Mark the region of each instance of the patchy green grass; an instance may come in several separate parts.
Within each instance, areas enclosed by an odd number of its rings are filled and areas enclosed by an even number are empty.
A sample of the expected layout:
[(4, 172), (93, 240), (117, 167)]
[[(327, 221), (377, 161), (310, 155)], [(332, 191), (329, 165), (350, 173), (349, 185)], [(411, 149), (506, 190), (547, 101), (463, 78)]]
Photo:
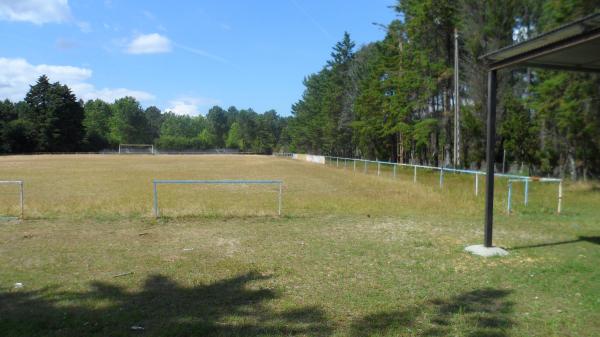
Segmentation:
[[(473, 177), (447, 175), (441, 191), (437, 173), (419, 173), (417, 185), (412, 183), (412, 170), (399, 170), (394, 181), (390, 170), (355, 173), (352, 166), (335, 168), (278, 158), (251, 156), (29, 156), (0, 158), (0, 178), (26, 180), (26, 221), (0, 223), (0, 330), (4, 336), (442, 336), (596, 336), (600, 334), (600, 189), (592, 184), (566, 185), (563, 215), (556, 216), (556, 185), (532, 184), (529, 206), (522, 206), (522, 190), (515, 186), (514, 214), (505, 215), (506, 183), (497, 181), (495, 243), (511, 250), (508, 257), (484, 259), (463, 253), (464, 246), (482, 241), (483, 196), (474, 196)], [(192, 186), (160, 186), (161, 208), (165, 217), (157, 220), (151, 216), (153, 179), (284, 179), (284, 217), (276, 217), (276, 187)], [(15, 195), (11, 189), (0, 195), (1, 214), (14, 213)], [(132, 331), (131, 326), (142, 326), (144, 331)]]

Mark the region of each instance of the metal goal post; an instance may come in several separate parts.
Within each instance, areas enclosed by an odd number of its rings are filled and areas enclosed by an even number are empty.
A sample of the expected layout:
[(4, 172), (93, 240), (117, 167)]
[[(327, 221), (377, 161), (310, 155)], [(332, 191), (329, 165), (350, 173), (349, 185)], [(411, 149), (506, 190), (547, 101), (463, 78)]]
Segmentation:
[[(24, 213), (24, 185), (22, 180), (14, 180), (10, 181), (0, 181), (0, 185), (18, 185), (19, 187), (19, 200), (20, 210), (18, 219), (23, 219)], [(3, 217), (9, 219), (13, 218), (17, 218), (18, 217), (13, 217), (7, 216), (9, 217)]]
[(143, 149), (149, 149), (151, 154), (155, 154), (154, 148), (153, 144), (119, 144), (118, 153), (121, 154), (141, 154), (148, 153), (143, 151)]
[(158, 204), (158, 191), (157, 187), (161, 184), (203, 184), (216, 185), (239, 184), (249, 184), (253, 185), (272, 184), (278, 185), (278, 215), (281, 216), (282, 210), (282, 190), (283, 180), (153, 180), (153, 210), (154, 216), (158, 218), (160, 216), (160, 212)]

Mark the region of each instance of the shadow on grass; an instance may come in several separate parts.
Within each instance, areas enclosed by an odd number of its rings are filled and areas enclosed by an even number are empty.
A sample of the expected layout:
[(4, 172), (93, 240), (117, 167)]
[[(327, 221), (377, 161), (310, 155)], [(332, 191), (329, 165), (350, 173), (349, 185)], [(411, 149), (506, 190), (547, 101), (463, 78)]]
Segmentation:
[(536, 248), (559, 245), (576, 243), (583, 242), (588, 242), (593, 244), (600, 245), (600, 236), (579, 236), (578, 239), (546, 243), (535, 244), (531, 245), (519, 246), (508, 249), (511, 250), (516, 250), (523, 249)]
[[(161, 275), (149, 276), (139, 291), (130, 291), (116, 285), (104, 282), (94, 282), (88, 292), (62, 292), (56, 288), (48, 288), (37, 291), (16, 291), (0, 292), (0, 329), (2, 336), (321, 336), (331, 336), (339, 327), (328, 321), (323, 309), (312, 306), (291, 307), (284, 310), (273, 308), (271, 301), (281, 296), (275, 291), (259, 287), (260, 282), (269, 278), (254, 271), (208, 284), (191, 287), (184, 287)], [(418, 336), (439, 336), (454, 335), (459, 331), (466, 336), (506, 336), (513, 324), (511, 317), (513, 303), (506, 300), (509, 290), (483, 289), (468, 292), (446, 299), (435, 299), (403, 311), (385, 311), (368, 314), (352, 322), (347, 335), (356, 337), (409, 335)], [(131, 330), (135, 326), (143, 327), (143, 330)]]
[[(309, 306), (280, 311), (271, 310), (268, 302), (279, 297), (273, 290), (257, 288), (252, 282), (268, 278), (257, 273), (251, 272), (210, 284), (186, 288), (163, 276), (157, 275), (148, 277), (140, 291), (130, 292), (118, 286), (102, 282), (94, 282), (90, 291), (82, 293), (58, 292), (54, 289), (46, 289), (39, 291), (16, 291), (0, 293), (0, 330), (4, 336), (127, 336), (132, 335), (155, 336), (253, 336), (276, 335), (293, 336), (297, 335), (324, 336), (330, 334), (331, 329), (327, 324), (324, 313), (321, 309)], [(133, 331), (132, 326), (140, 326), (145, 330)]]
[(379, 336), (396, 336), (403, 334), (414, 336), (441, 336), (456, 335), (459, 330), (464, 336), (485, 336), (500, 337), (507, 336), (514, 323), (510, 317), (512, 311), (513, 303), (505, 298), (512, 292), (508, 290), (483, 289), (468, 292), (446, 299), (434, 299), (421, 306), (409, 310), (380, 312), (368, 315), (354, 322), (352, 326), (352, 336), (356, 337)]

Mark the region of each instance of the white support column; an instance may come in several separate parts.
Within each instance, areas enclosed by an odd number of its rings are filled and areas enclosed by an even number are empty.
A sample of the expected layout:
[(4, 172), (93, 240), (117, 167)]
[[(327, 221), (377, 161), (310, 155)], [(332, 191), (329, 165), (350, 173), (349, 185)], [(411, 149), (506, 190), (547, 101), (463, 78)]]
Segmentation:
[(23, 181), (20, 181), (19, 186), (20, 184), (20, 219), (23, 220), (24, 218), (24, 185)]
[(282, 183), (280, 183), (279, 185), (279, 189), (278, 206), (278, 216), (281, 216), (282, 206)]
[(558, 206), (557, 213), (560, 214), (562, 210), (563, 189), (562, 179), (559, 183), (558, 190)]
[(413, 182), (414, 183), (418, 182), (417, 181), (417, 168), (418, 167), (414, 166)]

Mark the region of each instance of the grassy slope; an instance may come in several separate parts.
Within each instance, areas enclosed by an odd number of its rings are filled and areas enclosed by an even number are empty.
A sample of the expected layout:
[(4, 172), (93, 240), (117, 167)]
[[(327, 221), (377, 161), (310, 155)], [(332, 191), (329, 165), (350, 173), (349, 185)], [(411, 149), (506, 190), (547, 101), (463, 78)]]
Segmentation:
[[(28, 221), (2, 224), (0, 235), (0, 329), (6, 336), (124, 336), (133, 334), (155, 336), (219, 335), (394, 336), (594, 336), (600, 334), (600, 228), (599, 217), (600, 191), (592, 186), (574, 185), (566, 187), (564, 215), (554, 216), (556, 185), (533, 185), (528, 208), (523, 208), (520, 190), (515, 191), (516, 214), (504, 215), (505, 184), (498, 182), (495, 242), (512, 250), (508, 257), (484, 259), (462, 253), (464, 245), (481, 242), (483, 198), (473, 196), (472, 177), (447, 176), (444, 190), (438, 190), (438, 175), (419, 174), (419, 184), (412, 184), (412, 171), (400, 171), (396, 182), (385, 169), (380, 177), (343, 170), (278, 158), (222, 156), (35, 156), (29, 157), (0, 157), (0, 178), (25, 178)], [(280, 178), (285, 181), (283, 218), (276, 217), (276, 191), (271, 187), (161, 187), (161, 208), (168, 217), (158, 220), (151, 218), (151, 179)], [(3, 212), (15, 211), (6, 206), (13, 195), (1, 194)], [(132, 324), (146, 327), (144, 332), (129, 331)], [(25, 288), (13, 289), (14, 282), (22, 282)], [(189, 216), (200, 211), (203, 217)]]

